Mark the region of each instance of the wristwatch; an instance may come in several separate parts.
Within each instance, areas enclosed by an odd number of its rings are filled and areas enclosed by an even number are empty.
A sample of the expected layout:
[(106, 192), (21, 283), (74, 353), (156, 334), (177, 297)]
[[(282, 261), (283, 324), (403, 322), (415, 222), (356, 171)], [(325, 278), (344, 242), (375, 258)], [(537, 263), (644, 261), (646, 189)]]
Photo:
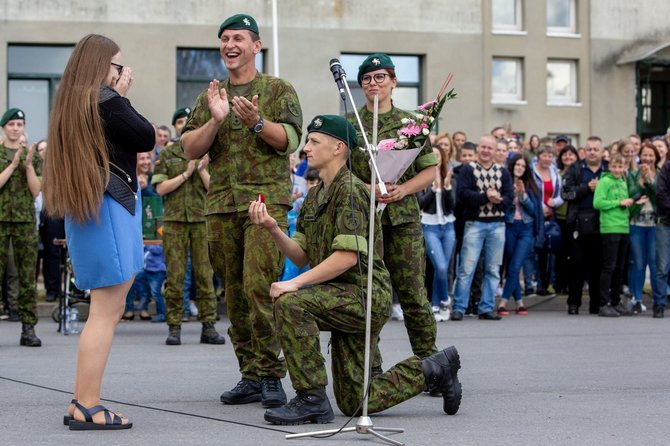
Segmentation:
[(253, 127), (248, 130), (252, 131), (252, 132), (257, 134), (260, 133), (263, 129), (264, 125), (264, 121), (262, 117), (261, 117)]

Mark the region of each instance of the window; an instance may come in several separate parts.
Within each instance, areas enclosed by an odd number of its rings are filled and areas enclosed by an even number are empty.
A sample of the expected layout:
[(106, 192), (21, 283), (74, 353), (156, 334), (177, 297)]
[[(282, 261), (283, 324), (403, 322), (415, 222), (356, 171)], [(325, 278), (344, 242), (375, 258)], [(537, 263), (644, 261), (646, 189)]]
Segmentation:
[(547, 104), (552, 105), (577, 104), (577, 62), (570, 60), (550, 60), (547, 63)]
[(523, 88), (522, 59), (518, 58), (493, 58), (492, 65), (492, 102), (507, 103), (518, 103), (523, 102)]
[(26, 130), (30, 144), (47, 137), (49, 114), (59, 82), (73, 48), (72, 46), (47, 46), (13, 45), (9, 44), (7, 58), (8, 94), (8, 101), (7, 108), (18, 107), (26, 113)]
[(577, 34), (576, 19), (576, 0), (547, 0), (547, 32), (550, 34)]
[[(390, 55), (394, 63), (397, 79), (397, 86), (393, 91), (393, 102), (396, 107), (407, 110), (412, 110), (421, 104), (420, 85), (420, 56)], [(362, 88), (358, 84), (357, 80), (358, 68), (369, 54), (342, 54), (340, 58), (341, 64), (347, 75), (347, 81), (357, 108), (364, 106), (366, 101)], [(351, 105), (347, 99), (347, 110), (351, 112)], [(341, 101), (340, 111), (344, 113), (344, 105)], [(335, 87), (333, 87), (333, 94), (337, 94)]]
[(521, 0), (492, 0), (492, 29), (495, 31), (509, 32), (510, 31), (520, 31), (523, 29), (522, 22), (522, 11)]
[[(191, 49), (177, 48), (177, 61), (176, 65), (177, 69), (177, 108), (186, 107), (192, 107), (199, 94), (208, 88), (209, 82), (213, 79), (223, 80), (229, 77), (227, 69), (221, 57), (218, 49)], [(255, 64), (258, 71), (263, 72), (263, 58), (264, 50), (256, 56)]]

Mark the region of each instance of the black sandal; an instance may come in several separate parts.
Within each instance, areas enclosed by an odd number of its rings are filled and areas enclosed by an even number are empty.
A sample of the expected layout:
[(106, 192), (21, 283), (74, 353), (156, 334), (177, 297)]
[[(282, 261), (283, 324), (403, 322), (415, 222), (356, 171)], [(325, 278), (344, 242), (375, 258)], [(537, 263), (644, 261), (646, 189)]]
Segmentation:
[[(66, 410), (66, 412), (63, 417), (63, 424), (66, 426), (68, 426), (70, 421), (74, 419), (72, 415), (70, 415)], [(78, 404), (78, 402), (76, 399), (72, 399), (71, 402), (71, 404)]]
[[(86, 421), (79, 421), (73, 418), (69, 423), (69, 429), (81, 431), (86, 430), (117, 430), (128, 429), (132, 427), (132, 423), (122, 424), (122, 418), (107, 409), (103, 405), (98, 405), (88, 409), (84, 407), (77, 402), (75, 405), (78, 410), (84, 415)], [(99, 424), (92, 421), (92, 416), (100, 411), (104, 412), (105, 420), (105, 424)]]

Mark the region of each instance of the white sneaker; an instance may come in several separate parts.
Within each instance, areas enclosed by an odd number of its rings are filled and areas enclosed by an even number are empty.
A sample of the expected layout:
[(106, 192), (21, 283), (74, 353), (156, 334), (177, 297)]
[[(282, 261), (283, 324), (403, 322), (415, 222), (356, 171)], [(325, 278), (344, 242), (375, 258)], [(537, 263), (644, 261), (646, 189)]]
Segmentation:
[(440, 314), (442, 318), (443, 321), (449, 321), (451, 317), (451, 310), (447, 307), (442, 307), (440, 310)]
[(391, 318), (392, 320), (403, 321), (404, 317), (400, 304), (393, 304), (392, 307), (392, 311)]
[(442, 300), (440, 303), (440, 307), (442, 308), (446, 308), (451, 304), (451, 300), (452, 300), (450, 297), (446, 299), (448, 300)]
[(194, 301), (190, 300), (189, 303), (189, 310), (192, 316), (197, 316), (198, 314), (198, 310), (196, 305)]
[(647, 307), (641, 302), (640, 301), (641, 306), (641, 310), (642, 312), (646, 312), (647, 311)]

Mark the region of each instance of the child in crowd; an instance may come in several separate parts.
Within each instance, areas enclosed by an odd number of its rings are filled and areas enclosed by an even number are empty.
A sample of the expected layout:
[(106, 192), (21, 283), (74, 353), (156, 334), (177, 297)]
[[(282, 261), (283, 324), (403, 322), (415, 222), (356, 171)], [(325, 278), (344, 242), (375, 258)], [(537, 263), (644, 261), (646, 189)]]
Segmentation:
[(624, 176), (627, 166), (624, 157), (620, 154), (614, 154), (609, 164), (610, 172), (603, 173), (595, 189), (593, 204), (594, 208), (600, 211), (600, 229), (602, 244), (602, 267), (600, 279), (600, 309), (598, 315), (605, 317), (615, 317), (632, 314), (622, 302), (620, 296), (622, 285), (624, 263), (627, 259), (629, 240), (629, 208), (634, 204), (644, 204), (649, 199), (644, 195), (636, 201), (629, 197), (627, 185)]

